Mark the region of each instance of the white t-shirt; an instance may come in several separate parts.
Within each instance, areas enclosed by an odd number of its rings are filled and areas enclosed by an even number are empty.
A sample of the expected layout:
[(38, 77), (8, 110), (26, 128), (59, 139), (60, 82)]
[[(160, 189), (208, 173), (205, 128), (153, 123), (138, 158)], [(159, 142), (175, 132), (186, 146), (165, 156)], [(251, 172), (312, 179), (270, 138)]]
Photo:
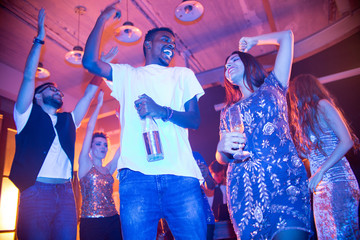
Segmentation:
[[(71, 168), (71, 164), (70, 160), (62, 148), (59, 139), (57, 131), (55, 127), (57, 120), (57, 116), (48, 114), (51, 118), (54, 130), (56, 135), (52, 144), (49, 150), (42, 166), (39, 172), (37, 177), (51, 178), (66, 179), (71, 179), (72, 175)], [(29, 118), (33, 106), (32, 102), (28, 109), (21, 115), (17, 110), (15, 106), (14, 111), (14, 119), (18, 134), (22, 131), (26, 124)], [(73, 121), (75, 122), (73, 113), (71, 113)]]
[(175, 175), (192, 177), (202, 179), (201, 172), (194, 159), (188, 138), (188, 130), (170, 122), (165, 122), (160, 119), (155, 119), (158, 125), (164, 159), (156, 162), (148, 162), (142, 132), (142, 127), (141, 120), (134, 106), (134, 102), (140, 95), (145, 94), (152, 98), (158, 105), (170, 107), (174, 110), (179, 111), (185, 111), (184, 104), (195, 96), (199, 99), (204, 93), (203, 89), (196, 78), (194, 73), (190, 69), (182, 67), (165, 67), (155, 64), (145, 66), (136, 68), (126, 64), (110, 64), (112, 68), (113, 83), (111, 95), (120, 102), (120, 115), (119, 117), (121, 129), (120, 143), (121, 153), (118, 163), (118, 169), (127, 168), (149, 175), (171, 174)]

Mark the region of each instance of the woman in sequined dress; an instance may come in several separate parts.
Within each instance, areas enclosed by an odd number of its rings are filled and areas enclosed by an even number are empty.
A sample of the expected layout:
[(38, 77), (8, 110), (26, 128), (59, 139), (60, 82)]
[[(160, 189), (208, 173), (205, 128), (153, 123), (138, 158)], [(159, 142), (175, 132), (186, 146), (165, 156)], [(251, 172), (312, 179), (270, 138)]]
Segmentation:
[[(220, 122), (220, 140), (217, 147), (216, 159), (223, 164), (228, 164), (227, 181), (227, 197), (230, 216), (238, 239), (308, 239), (311, 234), (310, 219), (310, 200), (305, 169), (297, 153), (291, 137), (287, 120), (287, 108), (286, 97), (293, 56), (293, 34), (291, 30), (250, 37), (244, 37), (240, 39), (239, 44), (240, 51), (235, 51), (227, 58), (225, 66), (225, 75), (226, 105), (221, 113)], [(273, 71), (268, 75), (260, 63), (251, 55), (245, 52), (254, 46), (267, 44), (279, 46)], [(229, 108), (239, 108), (244, 124), (244, 134), (230, 131)], [(233, 155), (239, 151), (239, 148), (249, 152), (249, 157), (244, 160), (235, 161)]]
[(92, 115), (89, 120), (81, 152), (79, 158), (79, 176), (81, 189), (82, 199), (80, 226), (80, 240), (122, 239), (121, 234), (120, 219), (112, 197), (114, 180), (112, 176), (116, 169), (117, 165), (117, 160), (120, 154), (118, 149), (112, 160), (106, 166), (102, 166), (108, 150), (108, 145), (107, 136), (101, 132), (97, 132), (93, 134), (97, 118), (101, 107), (103, 103), (103, 91), (99, 92), (97, 105)]
[(302, 74), (293, 79), (290, 84), (289, 91), (289, 117), (291, 125), (291, 132), (294, 138), (294, 142), (300, 155), (309, 160), (310, 164), (311, 176), (309, 180), (309, 187), (313, 194), (313, 208), (318, 239), (360, 239), (359, 225), (358, 221), (359, 189), (358, 183), (348, 162), (344, 155), (351, 149), (354, 144), (355, 149), (359, 147), (358, 140), (349, 127), (341, 112), (334, 102), (328, 91), (324, 88), (317, 78), (309, 74)]

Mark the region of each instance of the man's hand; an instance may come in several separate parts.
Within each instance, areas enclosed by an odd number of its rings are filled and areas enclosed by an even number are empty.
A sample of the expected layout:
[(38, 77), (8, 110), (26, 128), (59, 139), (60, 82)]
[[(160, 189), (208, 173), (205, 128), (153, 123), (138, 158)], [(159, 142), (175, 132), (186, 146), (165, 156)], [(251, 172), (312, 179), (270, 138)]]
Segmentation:
[(157, 118), (161, 118), (165, 116), (166, 114), (166, 109), (157, 104), (154, 100), (145, 94), (141, 94), (143, 95), (139, 96), (139, 99), (134, 102), (136, 108), (138, 113), (141, 118), (146, 118), (144, 117), (149, 116)]
[(116, 4), (120, 3), (120, 0), (117, 0), (106, 7), (101, 13), (99, 17), (100, 18), (104, 18), (106, 21), (111, 18), (111, 16), (115, 15), (114, 18), (115, 19), (120, 19), (121, 15), (121, 14), (120, 10), (116, 9), (115, 6)]

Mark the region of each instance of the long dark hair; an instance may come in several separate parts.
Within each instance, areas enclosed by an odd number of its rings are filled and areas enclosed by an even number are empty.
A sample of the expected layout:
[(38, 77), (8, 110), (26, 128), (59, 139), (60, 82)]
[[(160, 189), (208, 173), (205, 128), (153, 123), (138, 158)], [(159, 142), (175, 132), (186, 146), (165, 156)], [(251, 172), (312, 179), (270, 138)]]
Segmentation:
[(319, 136), (322, 132), (322, 128), (316, 128), (320, 121), (319, 117), (318, 106), (319, 101), (323, 99), (328, 100), (338, 111), (351, 135), (354, 142), (354, 148), (355, 150), (359, 148), (359, 141), (343, 116), (342, 110), (337, 107), (335, 100), (327, 90), (316, 77), (310, 74), (301, 74), (296, 77), (290, 82), (288, 96), (289, 123), (291, 132), (294, 142), (299, 154), (304, 157), (309, 153), (312, 148), (318, 149), (322, 154), (326, 155), (322, 148), (322, 142), (318, 142), (312, 143), (309, 137), (311, 131), (319, 140)]
[[(267, 77), (267, 73), (261, 64), (250, 54), (238, 51), (234, 51), (226, 58), (225, 65), (231, 55), (237, 54), (240, 58), (245, 67), (243, 80), (246, 86), (248, 86), (250, 91), (254, 92), (255, 88), (254, 87), (258, 88), (264, 83), (264, 79)], [(241, 99), (243, 95), (238, 86), (234, 85), (228, 80), (224, 77), (224, 81), (226, 96), (226, 106), (229, 106), (237, 102)], [(224, 69), (224, 75), (225, 77), (225, 73), (226, 69)]]

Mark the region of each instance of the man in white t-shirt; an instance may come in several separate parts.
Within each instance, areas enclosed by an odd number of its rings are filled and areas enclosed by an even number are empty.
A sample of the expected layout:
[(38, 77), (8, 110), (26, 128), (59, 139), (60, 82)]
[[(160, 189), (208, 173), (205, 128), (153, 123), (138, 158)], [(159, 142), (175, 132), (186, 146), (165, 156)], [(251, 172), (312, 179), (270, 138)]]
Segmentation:
[[(113, 3), (101, 13), (87, 41), (83, 61), (84, 67), (93, 73), (112, 81), (112, 96), (120, 102), (120, 112), (119, 117), (121, 129), (121, 154), (118, 163), (120, 186), (120, 215), (124, 239), (155, 239), (158, 222), (160, 218), (165, 218), (175, 239), (206, 239), (206, 223), (202, 203), (199, 181), (202, 177), (200, 170), (194, 159), (188, 139), (188, 128), (197, 129), (200, 123), (200, 115), (198, 107), (198, 100), (204, 93), (194, 74), (190, 69), (182, 67), (168, 67), (174, 55), (175, 47), (175, 39), (174, 34), (169, 28), (158, 28), (151, 30), (146, 34), (143, 46), (145, 57), (145, 66), (136, 68), (126, 64), (109, 64), (102, 61), (99, 57), (99, 47), (105, 23), (115, 14), (116, 10)], [(164, 159), (153, 162), (148, 162), (142, 131), (142, 121), (147, 116), (154, 118), (158, 126), (163, 151)]]
[(98, 76), (87, 88), (84, 95), (71, 113), (65, 112), (58, 112), (63, 103), (63, 94), (54, 83), (49, 82), (42, 84), (35, 89), (35, 78), (42, 45), (44, 44), (45, 32), (44, 24), (45, 16), (45, 11), (41, 8), (38, 19), (38, 34), (34, 41), (26, 62), (23, 78), (14, 109), (14, 118), (17, 130), (16, 141), (16, 150), (9, 177), (20, 190), (20, 200), (17, 230), (18, 239), (42, 239), (75, 240), (77, 232), (77, 221), (75, 204), (71, 181), (73, 172), (74, 152), (76, 129), (85, 115), (101, 81)]

